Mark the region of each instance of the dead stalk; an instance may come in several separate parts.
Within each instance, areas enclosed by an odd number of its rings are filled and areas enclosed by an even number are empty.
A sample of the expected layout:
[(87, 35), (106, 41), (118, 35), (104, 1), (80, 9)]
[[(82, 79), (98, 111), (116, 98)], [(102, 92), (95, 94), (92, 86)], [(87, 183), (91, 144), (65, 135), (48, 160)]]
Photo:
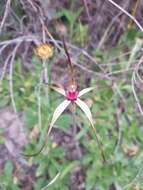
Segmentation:
[[(139, 67), (142, 63), (143, 59), (143, 55), (140, 60), (136, 66), (133, 72), (131, 81), (133, 94), (138, 107), (141, 114), (143, 117), (143, 110), (139, 99), (135, 89), (136, 77), (137, 76), (139, 80), (140, 78), (138, 72), (139, 71)], [(139, 81), (142, 82), (142, 79)]]
[(3, 27), (5, 22), (8, 15), (9, 10), (11, 2), (11, 0), (7, 0), (6, 7), (5, 8), (4, 15), (1, 22), (0, 27), (0, 35), (2, 31), (2, 29)]
[(126, 15), (137, 25), (139, 29), (143, 32), (143, 28), (134, 16), (133, 16), (124, 9), (119, 5), (115, 3), (115, 2), (111, 0), (106, 0), (109, 2), (113, 5), (118, 9), (120, 10)]
[(17, 50), (19, 47), (21, 43), (18, 43), (14, 49), (12, 55), (10, 62), (9, 75), (9, 86), (10, 90), (9, 88), (10, 92), (10, 95), (13, 109), (16, 114), (17, 112), (16, 104), (14, 99), (13, 84), (13, 65)]

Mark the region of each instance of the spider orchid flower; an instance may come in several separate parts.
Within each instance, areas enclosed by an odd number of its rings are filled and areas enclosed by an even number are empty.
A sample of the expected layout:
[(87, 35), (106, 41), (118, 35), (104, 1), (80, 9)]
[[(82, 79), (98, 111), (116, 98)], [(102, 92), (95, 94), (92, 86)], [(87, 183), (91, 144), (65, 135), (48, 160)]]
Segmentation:
[[(48, 84), (50, 88), (56, 91), (65, 97), (65, 100), (61, 103), (58, 106), (55, 110), (52, 117), (47, 134), (46, 134), (47, 136), (45, 137), (48, 137), (55, 123), (60, 116), (70, 104), (76, 104), (85, 114), (90, 123), (90, 125), (92, 128), (96, 136), (97, 142), (101, 152), (102, 157), (104, 162), (106, 162), (106, 161), (102, 147), (102, 145), (100, 142), (100, 137), (96, 132), (96, 128), (95, 130), (93, 118), (90, 110), (86, 103), (80, 99), (80, 97), (94, 89), (94, 87), (89, 87), (84, 89), (80, 91), (77, 90), (77, 86), (75, 80), (74, 72), (74, 68), (71, 61), (70, 56), (67, 49), (65, 42), (63, 38), (63, 43), (66, 55), (67, 55), (68, 62), (70, 73), (70, 75), (71, 81), (70, 81), (68, 89), (66, 91), (63, 87), (59, 87), (55, 85), (50, 85)], [(30, 155), (30, 156), (34, 156), (39, 154), (43, 149), (47, 143), (46, 140), (44, 144), (38, 152)], [(26, 156), (28, 155), (24, 154), (22, 155), (26, 155)]]
[(70, 58), (66, 44), (64, 38), (63, 39), (63, 44), (68, 61), (67, 63), (68, 63), (71, 76), (71, 81), (69, 86), (67, 90), (64, 90), (64, 88), (56, 87), (53, 86), (53, 89), (64, 96), (65, 98), (65, 99), (55, 110), (53, 114), (53, 116), (49, 127), (48, 134), (48, 136), (53, 126), (57, 120), (64, 111), (71, 103), (75, 103), (77, 106), (81, 108), (81, 109), (85, 114), (89, 121), (91, 125), (95, 132), (94, 124), (91, 112), (90, 110), (84, 101), (81, 100), (80, 97), (85, 94), (94, 89), (94, 87), (92, 87), (86, 88), (80, 91), (80, 93), (77, 89), (77, 86), (75, 80), (74, 72), (74, 68), (72, 64), (72, 62)]
[(64, 111), (70, 104), (74, 103), (84, 112), (90, 123), (90, 125), (92, 128), (96, 136), (97, 143), (100, 149), (101, 155), (103, 159), (103, 162), (106, 163), (106, 161), (104, 153), (101, 142), (100, 141), (100, 136), (98, 135), (94, 126), (94, 123), (92, 115), (90, 110), (86, 103), (82, 100), (81, 101), (80, 97), (89, 92), (93, 90), (95, 88), (93, 87), (89, 87), (82, 90), (78, 92), (77, 87), (77, 86), (73, 84), (69, 86), (68, 90), (63, 90), (65, 89), (60, 87), (54, 86), (51, 87), (51, 88), (61, 94), (65, 97), (65, 100), (61, 103), (60, 104), (55, 110), (53, 114), (53, 115), (49, 128), (47, 135), (49, 136), (50, 133), (55, 123), (60, 116)]
[(91, 125), (95, 132), (94, 124), (91, 112), (86, 103), (80, 99), (81, 96), (89, 92), (95, 88), (93, 87), (89, 87), (82, 90), (78, 92), (77, 87), (76, 85), (70, 85), (68, 89), (69, 90), (64, 90), (64, 88), (53, 86), (52, 89), (63, 95), (65, 98), (65, 99), (55, 110), (53, 114), (53, 115), (48, 132), (48, 134), (50, 133), (55, 123), (60, 116), (64, 111), (70, 104), (75, 103), (85, 114), (89, 121)]

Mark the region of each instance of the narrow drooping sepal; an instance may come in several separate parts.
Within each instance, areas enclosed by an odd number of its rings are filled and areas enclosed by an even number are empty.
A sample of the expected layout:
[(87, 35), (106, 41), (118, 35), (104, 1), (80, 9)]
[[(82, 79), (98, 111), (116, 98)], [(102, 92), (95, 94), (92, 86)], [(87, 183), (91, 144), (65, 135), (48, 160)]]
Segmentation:
[(75, 102), (81, 109), (83, 111), (90, 122), (91, 126), (94, 127), (94, 124), (91, 112), (86, 103), (81, 100), (78, 98), (77, 99)]
[(75, 102), (81, 109), (83, 111), (90, 122), (92, 128), (95, 134), (98, 145), (101, 152), (101, 155), (103, 159), (104, 163), (106, 163), (106, 161), (103, 149), (102, 144), (100, 141), (100, 137), (96, 131), (96, 127), (95, 129), (94, 124), (91, 112), (89, 108), (88, 107), (85, 102), (84, 102), (78, 98), (77, 99)]
[(64, 100), (55, 110), (53, 114), (52, 120), (51, 120), (49, 129), (48, 130), (48, 136), (51, 131), (53, 126), (57, 120), (64, 111), (68, 106), (71, 102), (72, 101)]

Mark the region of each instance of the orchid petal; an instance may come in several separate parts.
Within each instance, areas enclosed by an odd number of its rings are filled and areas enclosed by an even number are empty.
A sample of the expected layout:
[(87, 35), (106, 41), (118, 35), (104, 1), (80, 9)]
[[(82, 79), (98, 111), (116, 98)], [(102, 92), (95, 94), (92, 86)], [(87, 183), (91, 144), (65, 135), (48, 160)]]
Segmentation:
[(53, 115), (50, 125), (48, 132), (48, 136), (49, 134), (50, 133), (53, 126), (59, 117), (71, 102), (72, 101), (64, 100), (55, 110), (53, 114)]
[(86, 103), (85, 103), (81, 100), (78, 98), (75, 102), (81, 109), (85, 114), (90, 122), (91, 125), (94, 129), (95, 131), (94, 124), (91, 112), (89, 108)]
[(55, 86), (51, 86), (52, 89), (61, 94), (65, 96), (66, 96), (65, 90), (63, 88)]
[(96, 87), (90, 87), (86, 88), (80, 91), (78, 95), (78, 97), (80, 97), (85, 94), (89, 92), (95, 88)]

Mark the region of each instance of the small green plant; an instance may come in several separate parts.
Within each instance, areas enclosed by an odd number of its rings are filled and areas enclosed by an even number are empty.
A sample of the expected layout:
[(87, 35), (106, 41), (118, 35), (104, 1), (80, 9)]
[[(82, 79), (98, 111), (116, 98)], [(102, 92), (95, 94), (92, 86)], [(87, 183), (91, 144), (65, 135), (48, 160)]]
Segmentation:
[(55, 110), (53, 114), (52, 121), (51, 119), (50, 125), (48, 131), (48, 135), (49, 135), (53, 127), (53, 126), (57, 120), (67, 107), (71, 104), (72, 104), (74, 110), (75, 105), (76, 105), (81, 108), (81, 109), (85, 114), (89, 121), (92, 128), (95, 133), (98, 145), (101, 150), (101, 154), (104, 162), (106, 161), (105, 158), (102, 148), (102, 146), (100, 143), (98, 135), (95, 129), (94, 124), (93, 118), (90, 110), (86, 103), (80, 99), (80, 97), (89, 92), (93, 90), (95, 88), (93, 87), (86, 88), (80, 91), (77, 90), (77, 85), (74, 76), (74, 71), (70, 57), (65, 43), (63, 39), (64, 48), (68, 59), (68, 63), (70, 68), (71, 73), (70, 75), (71, 77), (69, 85), (67, 89), (68, 90), (64, 90), (64, 88), (58, 87), (53, 87), (55, 86), (51, 87), (56, 91), (61, 94), (66, 98)]
[[(51, 85), (50, 87), (56, 91), (61, 94), (66, 98), (55, 110), (52, 117), (47, 134), (46, 140), (49, 135), (55, 123), (60, 116), (70, 104), (73, 106), (73, 111), (76, 105), (81, 108), (81, 109), (85, 114), (88, 119), (93, 130), (96, 136), (97, 141), (99, 148), (100, 148), (102, 157), (104, 162), (106, 161), (105, 158), (103, 151), (102, 146), (100, 143), (98, 135), (94, 126), (94, 123), (92, 115), (90, 110), (86, 103), (80, 99), (80, 97), (94, 89), (94, 87), (89, 87), (84, 89), (80, 91), (77, 90), (77, 85), (75, 79), (75, 75), (73, 66), (67, 49), (65, 41), (63, 39), (63, 43), (64, 47), (68, 60), (68, 62), (70, 73), (71, 78), (67, 90), (61, 87)], [(43, 147), (36, 153), (30, 155), (26, 154), (23, 155), (27, 156), (33, 156), (39, 154), (43, 149), (46, 143), (45, 142)]]

